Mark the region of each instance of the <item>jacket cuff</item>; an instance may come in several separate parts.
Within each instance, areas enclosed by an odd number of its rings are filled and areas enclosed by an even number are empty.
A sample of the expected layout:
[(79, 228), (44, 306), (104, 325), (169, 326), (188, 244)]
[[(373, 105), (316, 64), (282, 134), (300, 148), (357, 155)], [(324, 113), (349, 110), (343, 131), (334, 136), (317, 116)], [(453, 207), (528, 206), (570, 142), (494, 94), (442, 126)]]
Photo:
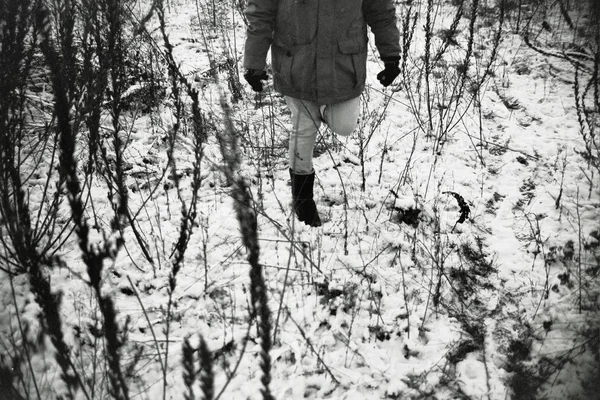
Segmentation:
[(258, 57), (253, 57), (249, 56), (251, 57), (245, 57), (244, 59), (243, 66), (245, 69), (258, 70), (262, 70), (264, 69), (266, 65), (266, 61), (264, 58)]

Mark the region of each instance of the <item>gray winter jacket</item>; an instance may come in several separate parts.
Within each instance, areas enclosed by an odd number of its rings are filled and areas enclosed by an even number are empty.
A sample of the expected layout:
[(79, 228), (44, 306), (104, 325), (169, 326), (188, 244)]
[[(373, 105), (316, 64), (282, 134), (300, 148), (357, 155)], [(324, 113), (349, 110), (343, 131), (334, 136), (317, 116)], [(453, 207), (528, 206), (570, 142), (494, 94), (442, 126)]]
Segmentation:
[(367, 25), (372, 29), (379, 54), (383, 58), (400, 58), (399, 33), (393, 0), (248, 0), (245, 12), (248, 22), (247, 37), (245, 45), (244, 68), (259, 70), (265, 67), (267, 54), (270, 47), (275, 90), (285, 95), (322, 104), (333, 104), (359, 96), (364, 89), (366, 76), (367, 40)]

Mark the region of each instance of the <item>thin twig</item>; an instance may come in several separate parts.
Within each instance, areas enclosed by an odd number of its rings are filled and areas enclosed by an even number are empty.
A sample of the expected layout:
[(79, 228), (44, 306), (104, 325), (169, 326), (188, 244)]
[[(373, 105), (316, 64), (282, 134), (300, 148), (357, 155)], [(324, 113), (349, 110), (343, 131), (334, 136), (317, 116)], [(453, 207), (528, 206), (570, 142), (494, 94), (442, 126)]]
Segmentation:
[(285, 307), (285, 309), (290, 319), (294, 324), (307, 344), (310, 349), (316, 356), (319, 362), (325, 369), (333, 381), (336, 385), (340, 385), (340, 381), (338, 380), (330, 369), (313, 346), (310, 340), (300, 325), (295, 321), (290, 312), (289, 308)]

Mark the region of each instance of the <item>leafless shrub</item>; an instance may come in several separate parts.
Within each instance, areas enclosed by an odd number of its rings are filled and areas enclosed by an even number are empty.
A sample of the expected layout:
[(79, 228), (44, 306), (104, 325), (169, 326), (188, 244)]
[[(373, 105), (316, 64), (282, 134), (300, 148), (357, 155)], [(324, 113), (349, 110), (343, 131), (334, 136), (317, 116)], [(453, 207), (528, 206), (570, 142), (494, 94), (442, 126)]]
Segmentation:
[[(434, 140), (433, 153), (439, 155), (445, 143), (471, 107), (477, 105), (481, 90), (493, 72), (505, 22), (506, 8), (506, 0), (498, 0), (496, 7), (491, 7), (483, 14), (483, 8), (477, 0), (467, 3), (463, 1), (454, 2), (455, 10), (448, 29), (440, 24), (441, 17), (440, 10), (448, 5), (428, 0), (425, 9), (423, 39), (416, 25), (418, 14), (410, 7), (402, 17), (403, 39), (402, 83), (409, 98), (411, 111), (417, 119), (417, 124), (425, 137)], [(482, 28), (482, 18), (486, 21), (498, 21)], [(415, 41), (420, 39), (424, 41), (424, 51), (420, 45), (415, 47)], [(478, 45), (485, 41), (489, 41), (488, 36), (492, 37), (489, 45)], [(475, 63), (475, 53), (479, 62)]]
[[(119, 324), (114, 299), (103, 290), (105, 262), (115, 260), (123, 244), (123, 230), (130, 218), (128, 207), (128, 191), (125, 182), (125, 94), (132, 69), (127, 46), (131, 24), (126, 2), (118, 0), (95, 2), (84, 0), (59, 2), (2, 2), (0, 22), (15, 27), (6, 31), (0, 53), (1, 72), (13, 74), (1, 77), (0, 95), (10, 101), (2, 102), (0, 113), (0, 184), (2, 188), (0, 233), (4, 260), (13, 259), (5, 272), (12, 274), (25, 272), (41, 309), (40, 318), (44, 333), (50, 337), (65, 389), (61, 395), (67, 398), (90, 397), (92, 392), (102, 393), (104, 389), (96, 388), (96, 373), (102, 373), (103, 368), (93, 369), (90, 380), (82, 378), (91, 372), (82, 370), (87, 364), (74, 361), (91, 356), (69, 347), (64, 339), (67, 332), (62, 316), (61, 294), (51, 283), (50, 274), (56, 266), (68, 268), (56, 253), (73, 231), (76, 235), (83, 261), (87, 269), (87, 282), (91, 288), (102, 316), (99, 330), (93, 335), (102, 338), (91, 351), (105, 363), (111, 397), (129, 399), (129, 379), (140, 354), (136, 351), (126, 369), (120, 353), (126, 342), (127, 323)], [(101, 172), (114, 213), (108, 226), (101, 226), (95, 213), (96, 199), (91, 197), (90, 188), (97, 172)], [(41, 200), (26, 194), (32, 182), (41, 178)], [(91, 229), (101, 230), (104, 239), (99, 242), (91, 237)], [(110, 122), (111, 128), (103, 130), (100, 122), (104, 117)], [(82, 169), (80, 153), (82, 147), (87, 158)], [(30, 374), (34, 387), (40, 377)], [(21, 382), (26, 392), (30, 383)], [(66, 211), (72, 219), (62, 217)], [(93, 224), (89, 220), (90, 214), (95, 218)], [(31, 353), (42, 350), (30, 348)]]
[(547, 57), (550, 63), (559, 62), (566, 62), (571, 64), (574, 77), (574, 97), (580, 129), (580, 133), (584, 143), (584, 150), (580, 152), (595, 173), (600, 173), (600, 141), (598, 133), (600, 108), (599, 94), (600, 90), (599, 70), (600, 56), (600, 29), (597, 23), (600, 13), (600, 6), (597, 1), (590, 0), (576, 3), (562, 0), (556, 2), (538, 1), (535, 7), (530, 7), (526, 25), (518, 31), (523, 35), (525, 43), (533, 50)]

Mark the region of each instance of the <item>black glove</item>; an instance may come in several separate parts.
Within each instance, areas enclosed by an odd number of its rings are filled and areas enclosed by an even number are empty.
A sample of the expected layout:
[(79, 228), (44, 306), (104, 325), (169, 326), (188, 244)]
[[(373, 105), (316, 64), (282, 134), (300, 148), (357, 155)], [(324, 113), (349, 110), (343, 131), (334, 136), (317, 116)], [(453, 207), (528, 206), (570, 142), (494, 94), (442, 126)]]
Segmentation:
[(266, 72), (262, 70), (247, 69), (245, 73), (244, 72), (244, 77), (249, 84), (255, 92), (261, 92), (263, 89), (263, 85), (262, 80), (267, 80), (268, 76)]
[(400, 73), (399, 64), (399, 57), (394, 57), (392, 58), (381, 58), (384, 62), (385, 69), (377, 74), (377, 78), (384, 87), (389, 86)]

